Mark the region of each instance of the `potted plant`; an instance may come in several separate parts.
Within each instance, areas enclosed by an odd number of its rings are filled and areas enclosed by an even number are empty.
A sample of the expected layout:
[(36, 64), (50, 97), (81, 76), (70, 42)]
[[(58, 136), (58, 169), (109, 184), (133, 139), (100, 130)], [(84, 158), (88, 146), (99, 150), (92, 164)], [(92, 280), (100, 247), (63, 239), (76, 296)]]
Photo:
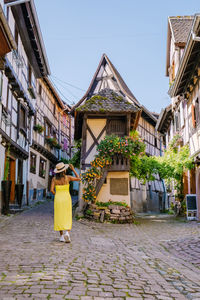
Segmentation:
[(30, 168), (30, 172), (35, 174), (36, 172), (36, 166), (31, 166)]
[(36, 124), (33, 128), (33, 130), (37, 131), (38, 133), (42, 133), (44, 131), (44, 127), (42, 125), (38, 124)]
[(55, 146), (56, 149), (61, 149), (62, 147), (58, 142)]
[(17, 203), (21, 209), (22, 204), (23, 192), (24, 188), (24, 184), (21, 183), (18, 177), (18, 181), (16, 185), (15, 186), (15, 191)]
[(9, 207), (10, 197), (12, 181), (8, 180), (8, 176), (10, 164), (10, 160), (9, 156), (10, 150), (10, 146), (8, 146), (6, 157), (5, 166), (4, 176), (3, 180), (1, 184), (2, 184), (2, 190), (3, 202), (2, 213), (4, 214), (8, 214), (9, 212)]
[(45, 178), (46, 171), (45, 170), (41, 170), (43, 171), (40, 173), (42, 173), (42, 177)]
[(52, 138), (48, 136), (48, 137), (45, 138), (45, 142), (52, 148), (53, 148), (53, 142), (52, 144), (53, 139), (54, 138)]

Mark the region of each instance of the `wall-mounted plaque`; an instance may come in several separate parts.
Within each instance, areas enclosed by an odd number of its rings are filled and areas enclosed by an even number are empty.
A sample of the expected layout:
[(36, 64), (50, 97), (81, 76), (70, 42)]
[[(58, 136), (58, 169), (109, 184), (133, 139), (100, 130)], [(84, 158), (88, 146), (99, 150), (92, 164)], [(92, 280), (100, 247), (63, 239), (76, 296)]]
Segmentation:
[(113, 195), (128, 195), (128, 178), (110, 178), (110, 194)]

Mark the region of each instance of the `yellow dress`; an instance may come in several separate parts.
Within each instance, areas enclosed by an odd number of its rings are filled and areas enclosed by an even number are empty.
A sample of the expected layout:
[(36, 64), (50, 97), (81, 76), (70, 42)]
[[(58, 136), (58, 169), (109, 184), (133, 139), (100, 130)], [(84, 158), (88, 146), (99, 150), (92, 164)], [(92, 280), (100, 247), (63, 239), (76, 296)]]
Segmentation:
[(64, 184), (66, 185), (56, 185), (55, 188), (56, 191), (54, 201), (54, 230), (56, 231), (67, 230), (71, 230), (72, 224), (72, 204), (71, 197), (69, 191), (69, 184)]

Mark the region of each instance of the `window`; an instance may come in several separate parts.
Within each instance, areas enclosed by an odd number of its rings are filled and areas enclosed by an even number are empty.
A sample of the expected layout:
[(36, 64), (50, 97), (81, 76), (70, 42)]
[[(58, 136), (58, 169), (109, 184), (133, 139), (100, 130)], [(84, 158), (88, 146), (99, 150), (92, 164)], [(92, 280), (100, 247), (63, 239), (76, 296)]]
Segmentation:
[(56, 131), (57, 130), (53, 130), (53, 138), (57, 139), (55, 138), (57, 138)]
[(37, 157), (34, 153), (30, 152), (30, 172), (34, 174), (36, 174), (36, 165)]
[(175, 128), (175, 132), (179, 131), (180, 127), (180, 111), (179, 111), (175, 113), (175, 118), (174, 122)]
[(56, 104), (53, 104), (53, 113), (55, 117), (56, 111)]
[(12, 96), (11, 90), (10, 89), (8, 85), (7, 87), (7, 100), (6, 98), (7, 102), (6, 100), (6, 106), (7, 110), (11, 111)]
[(117, 119), (113, 119), (109, 120), (108, 129), (108, 134), (114, 134), (120, 136), (124, 136), (126, 133), (126, 123), (124, 118), (115, 118)]
[(18, 30), (16, 25), (15, 23), (15, 27), (14, 38), (18, 49), (18, 45), (19, 35)]
[(167, 134), (168, 139), (167, 139), (169, 143), (170, 139), (170, 126), (167, 133)]
[(43, 178), (45, 178), (46, 172), (46, 161), (41, 157), (40, 157), (39, 172), (39, 176)]
[(47, 122), (45, 122), (45, 134), (46, 136), (50, 136), (51, 134), (51, 125)]
[(158, 138), (154, 137), (154, 145), (157, 149), (157, 139)]
[(28, 66), (28, 85), (29, 87), (32, 86), (32, 70), (30, 64)]
[(35, 112), (34, 119), (34, 124), (32, 125), (36, 126), (37, 124), (37, 112)]
[(38, 92), (41, 97), (42, 91), (42, 87), (40, 83), (39, 86)]
[(22, 105), (20, 108), (20, 119), (19, 117), (20, 123), (20, 128), (26, 129), (26, 112), (24, 107)]
[(198, 97), (195, 102), (195, 113), (196, 127), (198, 125), (200, 121), (199, 110), (199, 102)]
[(196, 116), (195, 105), (192, 104), (191, 108), (192, 118), (192, 127), (195, 128), (196, 126)]

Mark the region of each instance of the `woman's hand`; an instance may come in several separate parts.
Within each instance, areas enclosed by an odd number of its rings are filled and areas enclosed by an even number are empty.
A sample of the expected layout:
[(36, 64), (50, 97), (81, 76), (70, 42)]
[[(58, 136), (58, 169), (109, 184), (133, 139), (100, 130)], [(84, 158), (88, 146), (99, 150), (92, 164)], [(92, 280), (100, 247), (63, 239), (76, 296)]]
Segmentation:
[(73, 171), (74, 171), (74, 166), (71, 164), (69, 164), (69, 168)]

